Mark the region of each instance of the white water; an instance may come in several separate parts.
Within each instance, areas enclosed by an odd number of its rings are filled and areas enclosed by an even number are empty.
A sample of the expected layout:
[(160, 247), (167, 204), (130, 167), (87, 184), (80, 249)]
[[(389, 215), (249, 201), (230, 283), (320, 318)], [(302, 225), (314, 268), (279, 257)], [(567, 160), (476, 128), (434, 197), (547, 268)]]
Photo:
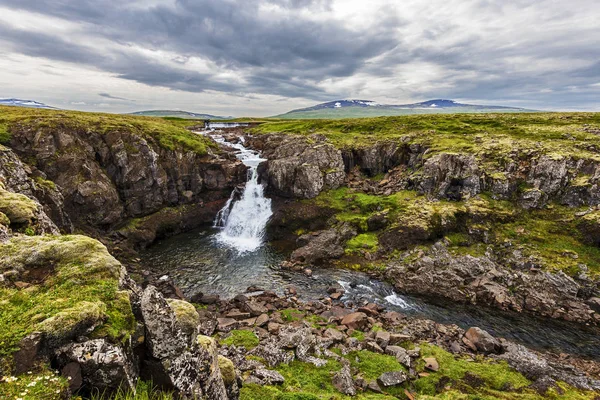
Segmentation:
[(260, 157), (258, 153), (243, 146), (243, 137), (240, 143), (234, 144), (226, 142), (221, 135), (210, 135), (215, 141), (238, 150), (236, 157), (249, 167), (247, 181), (243, 192), (239, 200), (235, 200), (235, 190), (225, 205), (218, 213), (214, 222), (215, 227), (223, 228), (216, 236), (218, 242), (234, 248), (240, 253), (256, 251), (262, 244), (267, 222), (272, 215), (271, 200), (264, 196), (264, 186), (258, 183), (258, 165), (266, 159)]

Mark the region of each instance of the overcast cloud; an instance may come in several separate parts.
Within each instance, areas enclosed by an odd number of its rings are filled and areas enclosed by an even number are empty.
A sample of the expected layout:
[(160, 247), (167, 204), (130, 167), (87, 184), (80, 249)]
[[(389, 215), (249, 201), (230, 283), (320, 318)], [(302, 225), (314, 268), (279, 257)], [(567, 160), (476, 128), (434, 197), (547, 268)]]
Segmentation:
[(426, 0), (349, 0), (136, 0), (0, 0), (0, 97), (28, 98), (64, 108), (121, 112), (149, 109), (175, 109), (231, 115), (271, 115), (320, 102), (343, 98), (357, 98), (396, 104), (438, 98), (451, 98), (465, 102), (518, 106), (542, 109), (600, 111), (600, 30), (597, 19), (600, 14), (600, 3), (595, 0)]

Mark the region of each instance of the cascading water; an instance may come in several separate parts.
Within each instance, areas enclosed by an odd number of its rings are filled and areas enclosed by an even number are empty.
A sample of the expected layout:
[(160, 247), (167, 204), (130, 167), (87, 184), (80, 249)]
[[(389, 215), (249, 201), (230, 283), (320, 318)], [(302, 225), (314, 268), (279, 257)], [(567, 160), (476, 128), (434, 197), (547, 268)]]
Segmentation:
[(235, 190), (223, 208), (218, 213), (214, 223), (215, 227), (222, 227), (221, 231), (217, 235), (217, 241), (234, 248), (241, 253), (256, 251), (262, 244), (266, 225), (272, 214), (271, 205), (271, 200), (264, 196), (264, 187), (258, 181), (258, 167), (260, 163), (266, 160), (257, 153), (244, 147), (242, 138), (240, 143), (233, 144), (226, 142), (221, 135), (210, 135), (215, 141), (234, 148), (238, 150), (237, 157), (249, 168), (247, 182), (239, 200), (235, 200), (237, 194)]

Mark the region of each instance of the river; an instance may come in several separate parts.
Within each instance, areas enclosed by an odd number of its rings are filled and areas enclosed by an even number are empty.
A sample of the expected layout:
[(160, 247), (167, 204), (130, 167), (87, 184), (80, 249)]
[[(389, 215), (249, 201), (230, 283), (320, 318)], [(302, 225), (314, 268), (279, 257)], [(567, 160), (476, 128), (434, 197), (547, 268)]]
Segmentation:
[(293, 286), (302, 300), (315, 300), (327, 296), (328, 287), (341, 285), (346, 291), (341, 301), (359, 304), (364, 301), (374, 302), (408, 315), (431, 319), (444, 324), (455, 324), (465, 328), (478, 326), (497, 336), (518, 342), (535, 349), (569, 353), (588, 358), (600, 359), (597, 331), (567, 322), (536, 318), (529, 315), (514, 313), (505, 313), (480, 307), (452, 304), (435, 304), (420, 298), (398, 294), (391, 285), (374, 279), (360, 272), (337, 269), (314, 269), (312, 276), (279, 268), (285, 257), (263, 240), (266, 226), (271, 215), (271, 201), (264, 196), (264, 188), (258, 181), (257, 167), (264, 159), (257, 153), (244, 147), (243, 142), (235, 144), (226, 143), (223, 137), (213, 132), (202, 132), (210, 135), (218, 142), (232, 147), (237, 150), (237, 156), (248, 168), (248, 180), (242, 193), (234, 192), (225, 206), (216, 217), (214, 227), (182, 234), (160, 241), (149, 248), (143, 255), (143, 264), (156, 275), (169, 275), (187, 297), (199, 292), (219, 295), (225, 299), (244, 292), (248, 286), (256, 286), (282, 294), (285, 288)]

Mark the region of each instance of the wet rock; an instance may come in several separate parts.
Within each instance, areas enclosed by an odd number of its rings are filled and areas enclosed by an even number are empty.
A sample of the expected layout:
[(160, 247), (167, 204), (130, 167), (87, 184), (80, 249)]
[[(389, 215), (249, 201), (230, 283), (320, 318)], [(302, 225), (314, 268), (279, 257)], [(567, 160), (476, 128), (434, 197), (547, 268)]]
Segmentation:
[(407, 375), (402, 371), (393, 371), (389, 372), (385, 372), (376, 380), (380, 385), (384, 387), (390, 387), (397, 386), (403, 383), (407, 380)]
[(309, 234), (303, 235), (298, 238), (298, 243), (301, 247), (295, 250), (291, 256), (291, 261), (301, 262), (315, 265), (322, 264), (328, 260), (338, 258), (345, 254), (343, 244), (348, 238), (353, 236), (353, 233), (341, 232), (335, 229), (330, 229), (323, 231), (316, 232)]

